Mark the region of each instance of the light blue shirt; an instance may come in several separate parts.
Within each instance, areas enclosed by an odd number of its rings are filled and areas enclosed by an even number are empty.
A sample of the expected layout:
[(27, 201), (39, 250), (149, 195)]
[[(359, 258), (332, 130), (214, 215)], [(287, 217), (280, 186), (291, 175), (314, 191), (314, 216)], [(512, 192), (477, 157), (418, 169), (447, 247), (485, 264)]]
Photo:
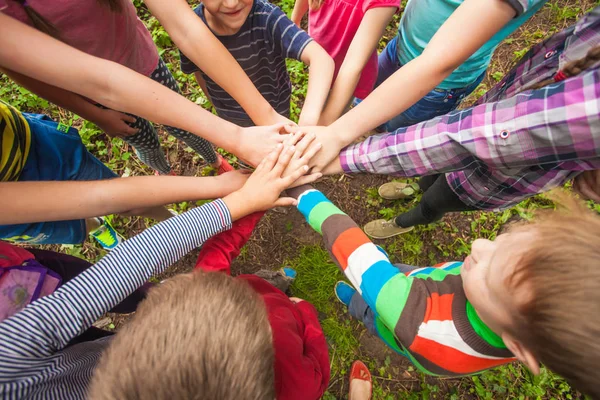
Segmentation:
[[(398, 53), (398, 58), (401, 64), (404, 65), (420, 55), (437, 31), (464, 0), (409, 0), (399, 24)], [(478, 77), (485, 72), (491, 60), (494, 51), (498, 45), (543, 6), (547, 0), (505, 0), (514, 7), (517, 12), (516, 17), (507, 24), (441, 83), (437, 88), (444, 89), (455, 89), (462, 88), (475, 82)]]

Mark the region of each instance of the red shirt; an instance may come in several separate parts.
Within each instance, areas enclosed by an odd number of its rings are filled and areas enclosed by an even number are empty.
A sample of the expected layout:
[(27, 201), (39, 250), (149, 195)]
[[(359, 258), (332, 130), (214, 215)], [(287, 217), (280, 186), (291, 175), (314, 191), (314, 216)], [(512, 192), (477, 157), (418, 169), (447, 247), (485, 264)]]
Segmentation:
[[(275, 353), (275, 363), (274, 368), (277, 400), (316, 400), (321, 398), (328, 385), (330, 377), (330, 368), (327, 344), (314, 307), (306, 301), (294, 304), (284, 293), (256, 275), (240, 275), (235, 279), (244, 279), (261, 296), (265, 304), (272, 330)], [(207, 271), (218, 271), (230, 274), (230, 265), (250, 236), (255, 225), (264, 213), (256, 213), (235, 222), (231, 230), (220, 233), (204, 243), (195, 268)]]

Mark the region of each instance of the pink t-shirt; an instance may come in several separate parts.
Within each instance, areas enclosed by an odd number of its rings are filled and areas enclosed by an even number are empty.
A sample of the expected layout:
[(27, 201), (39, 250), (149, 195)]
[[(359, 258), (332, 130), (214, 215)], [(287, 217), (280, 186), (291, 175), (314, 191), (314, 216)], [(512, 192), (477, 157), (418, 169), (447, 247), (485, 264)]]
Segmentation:
[[(141, 20), (137, 17), (136, 10), (131, 0), (122, 0), (123, 8), (121, 13), (111, 11), (109, 7), (101, 4), (96, 0), (27, 0), (30, 7), (58, 28), (62, 40), (71, 46), (91, 55), (118, 63), (146, 76), (150, 75), (158, 65), (158, 53), (151, 36)], [(18, 2), (10, 0), (0, 0), (0, 11), (22, 22), (32, 25), (22, 6)]]
[[(353, 39), (367, 10), (380, 7), (400, 7), (400, 0), (325, 0), (322, 6), (317, 11), (309, 10), (309, 35), (330, 54), (335, 63), (335, 79)], [(377, 54), (375, 50), (364, 67), (354, 95), (363, 100), (372, 91), (376, 81), (378, 68)]]

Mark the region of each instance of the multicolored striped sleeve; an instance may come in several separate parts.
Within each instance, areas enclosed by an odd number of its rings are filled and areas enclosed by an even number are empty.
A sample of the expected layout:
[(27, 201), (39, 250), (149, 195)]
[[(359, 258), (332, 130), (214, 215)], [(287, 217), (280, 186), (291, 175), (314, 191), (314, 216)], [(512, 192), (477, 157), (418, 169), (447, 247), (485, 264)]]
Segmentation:
[(344, 213), (319, 191), (309, 186), (304, 186), (287, 192), (298, 199), (298, 209), (304, 216), (313, 229), (322, 234), (325, 246), (348, 279), (361, 295), (369, 306), (373, 309), (380, 320), (389, 332), (384, 333), (379, 329), (382, 336), (393, 337), (396, 326), (405, 305), (411, 289), (413, 278), (405, 276), (394, 266), (390, 262), (386, 255), (376, 247), (350, 217)]
[[(511, 356), (499, 339), (493, 347), (479, 332), (492, 332), (473, 316), (474, 323), (467, 314), (468, 305), (460, 276), (461, 262), (450, 262), (431, 267), (416, 269), (404, 274), (390, 262), (386, 255), (373, 244), (351, 218), (334, 205), (323, 193), (307, 185), (287, 192), (298, 200), (298, 208), (313, 229), (322, 233), (325, 246), (346, 276), (375, 314), (375, 322), (378, 334), (387, 345), (407, 357), (417, 368), (426, 373), (441, 376), (453, 376), (470, 374), (508, 362)], [(473, 325), (479, 326), (477, 333)]]

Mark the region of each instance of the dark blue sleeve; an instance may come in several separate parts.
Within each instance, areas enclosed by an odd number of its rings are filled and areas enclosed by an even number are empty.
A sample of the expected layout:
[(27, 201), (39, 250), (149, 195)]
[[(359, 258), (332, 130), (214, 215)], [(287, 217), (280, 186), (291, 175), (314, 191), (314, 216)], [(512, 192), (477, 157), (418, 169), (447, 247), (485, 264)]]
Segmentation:
[(281, 53), (286, 58), (291, 58), (299, 60), (305, 47), (313, 40), (306, 32), (294, 24), (279, 7), (273, 5), (267, 20), (267, 35), (274, 45), (275, 49)]

